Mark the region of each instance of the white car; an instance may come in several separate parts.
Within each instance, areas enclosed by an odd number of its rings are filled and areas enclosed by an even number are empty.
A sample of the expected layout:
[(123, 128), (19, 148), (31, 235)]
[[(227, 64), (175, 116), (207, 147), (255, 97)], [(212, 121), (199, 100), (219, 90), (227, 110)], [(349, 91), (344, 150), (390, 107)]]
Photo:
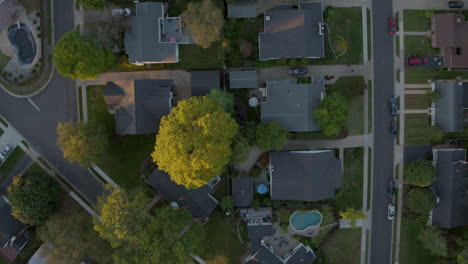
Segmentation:
[(10, 146), (8, 144), (0, 153), (0, 160), (4, 160), (11, 151), (12, 150)]
[(388, 203), (388, 220), (394, 220), (395, 214), (395, 208), (394, 204), (390, 203), (389, 205)]

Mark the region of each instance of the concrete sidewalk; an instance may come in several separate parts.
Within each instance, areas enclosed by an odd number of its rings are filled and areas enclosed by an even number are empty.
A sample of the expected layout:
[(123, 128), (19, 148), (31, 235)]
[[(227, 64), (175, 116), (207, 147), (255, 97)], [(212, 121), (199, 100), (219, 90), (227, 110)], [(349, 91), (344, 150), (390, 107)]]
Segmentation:
[(302, 150), (325, 149), (339, 149), (361, 147), (365, 146), (364, 145), (366, 135), (358, 135), (354, 136), (349, 136), (343, 139), (331, 140), (290, 140), (283, 146), (283, 150)]

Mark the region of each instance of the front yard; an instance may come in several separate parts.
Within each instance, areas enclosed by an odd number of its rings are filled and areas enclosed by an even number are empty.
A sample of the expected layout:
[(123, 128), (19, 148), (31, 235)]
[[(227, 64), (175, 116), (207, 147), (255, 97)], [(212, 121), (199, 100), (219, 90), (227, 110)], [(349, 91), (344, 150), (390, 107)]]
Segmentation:
[(0, 176), (6, 177), (10, 176), (9, 175), (13, 170), (18, 162), (22, 159), (25, 154), (23, 150), (19, 147), (16, 147), (11, 153), (6, 160), (6, 161), (1, 164), (0, 169)]
[(354, 208), (358, 210), (362, 208), (363, 183), (364, 151), (362, 147), (358, 148), (350, 148), (344, 149), (344, 170), (341, 188), (337, 193), (333, 201), (336, 211), (343, 210), (348, 207)]
[(408, 94), (406, 95), (405, 96), (405, 109), (426, 109), (430, 106), (429, 105), (426, 94)]
[(360, 263), (361, 233), (361, 228), (354, 228), (350, 229), (339, 229), (334, 232), (323, 245), (321, 249), (325, 254), (328, 258), (330, 264), (356, 264)]
[(434, 68), (413, 68), (409, 69), (405, 69), (405, 83), (410, 84), (427, 84), (429, 80), (446, 79), (455, 79), (456, 77), (460, 77), (464, 79), (468, 79), (468, 71), (447, 71), (446, 69)]
[(425, 145), (430, 144), (429, 140), (428, 131), (430, 125), (429, 122), (429, 116), (426, 114), (405, 114), (405, 145)]
[(419, 242), (418, 236), (423, 226), (422, 224), (416, 223), (408, 217), (402, 217), (401, 232), (400, 257), (400, 264), (423, 264), (432, 263), (436, 259), (431, 256), (429, 251), (425, 249), (420, 241)]
[(440, 50), (436, 48), (432, 48), (430, 40), (428, 36), (412, 35), (406, 35), (404, 38), (404, 44), (405, 54), (409, 54), (417, 56), (439, 56)]

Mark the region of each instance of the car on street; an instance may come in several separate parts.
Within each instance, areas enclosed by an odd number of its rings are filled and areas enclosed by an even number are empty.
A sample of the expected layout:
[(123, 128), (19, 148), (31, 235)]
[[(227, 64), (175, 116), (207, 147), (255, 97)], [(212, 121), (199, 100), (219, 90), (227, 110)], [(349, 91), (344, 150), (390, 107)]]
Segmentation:
[(307, 68), (305, 67), (293, 67), (289, 69), (289, 74), (294, 76), (295, 75), (303, 75), (307, 74)]
[(426, 57), (420, 57), (412, 56), (414, 57), (409, 57), (407, 60), (407, 64), (410, 65), (427, 65), (428, 63), (428, 58)]
[(395, 190), (395, 183), (393, 179), (392, 179), (388, 181), (387, 186), (387, 194), (390, 199), (393, 199), (393, 197)]
[(393, 203), (389, 203), (391, 204), (388, 204), (388, 220), (394, 220), (395, 214), (395, 207)]
[(10, 146), (8, 144), (0, 153), (0, 159), (4, 160), (11, 150), (12, 150)]
[(388, 31), (390, 35), (394, 35), (396, 34), (397, 28), (396, 22), (394, 17), (390, 17), (389, 19), (388, 17)]
[(464, 7), (464, 3), (461, 1), (449, 1), (448, 5), (450, 9), (451, 8), (462, 8)]
[(395, 118), (391, 118), (390, 123), (390, 134), (392, 135), (396, 135), (398, 131), (398, 126)]
[(395, 116), (398, 115), (398, 103), (397, 98), (393, 97), (392, 96), (389, 100), (389, 108), (390, 106), (389, 112), (391, 116)]

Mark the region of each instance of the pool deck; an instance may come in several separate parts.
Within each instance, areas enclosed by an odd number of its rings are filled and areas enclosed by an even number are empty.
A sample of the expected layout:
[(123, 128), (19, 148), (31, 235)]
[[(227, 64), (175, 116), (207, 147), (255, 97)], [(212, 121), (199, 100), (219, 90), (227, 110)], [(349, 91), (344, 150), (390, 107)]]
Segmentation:
[(274, 226), (274, 232), (273, 236), (267, 237), (264, 240), (265, 245), (272, 248), (274, 253), (278, 256), (284, 259), (285, 258), (289, 255), (290, 255), (293, 250), (300, 242), (294, 239), (292, 239), (290, 232), (286, 233), (284, 233), (282, 229), (279, 225), (275, 223)]

